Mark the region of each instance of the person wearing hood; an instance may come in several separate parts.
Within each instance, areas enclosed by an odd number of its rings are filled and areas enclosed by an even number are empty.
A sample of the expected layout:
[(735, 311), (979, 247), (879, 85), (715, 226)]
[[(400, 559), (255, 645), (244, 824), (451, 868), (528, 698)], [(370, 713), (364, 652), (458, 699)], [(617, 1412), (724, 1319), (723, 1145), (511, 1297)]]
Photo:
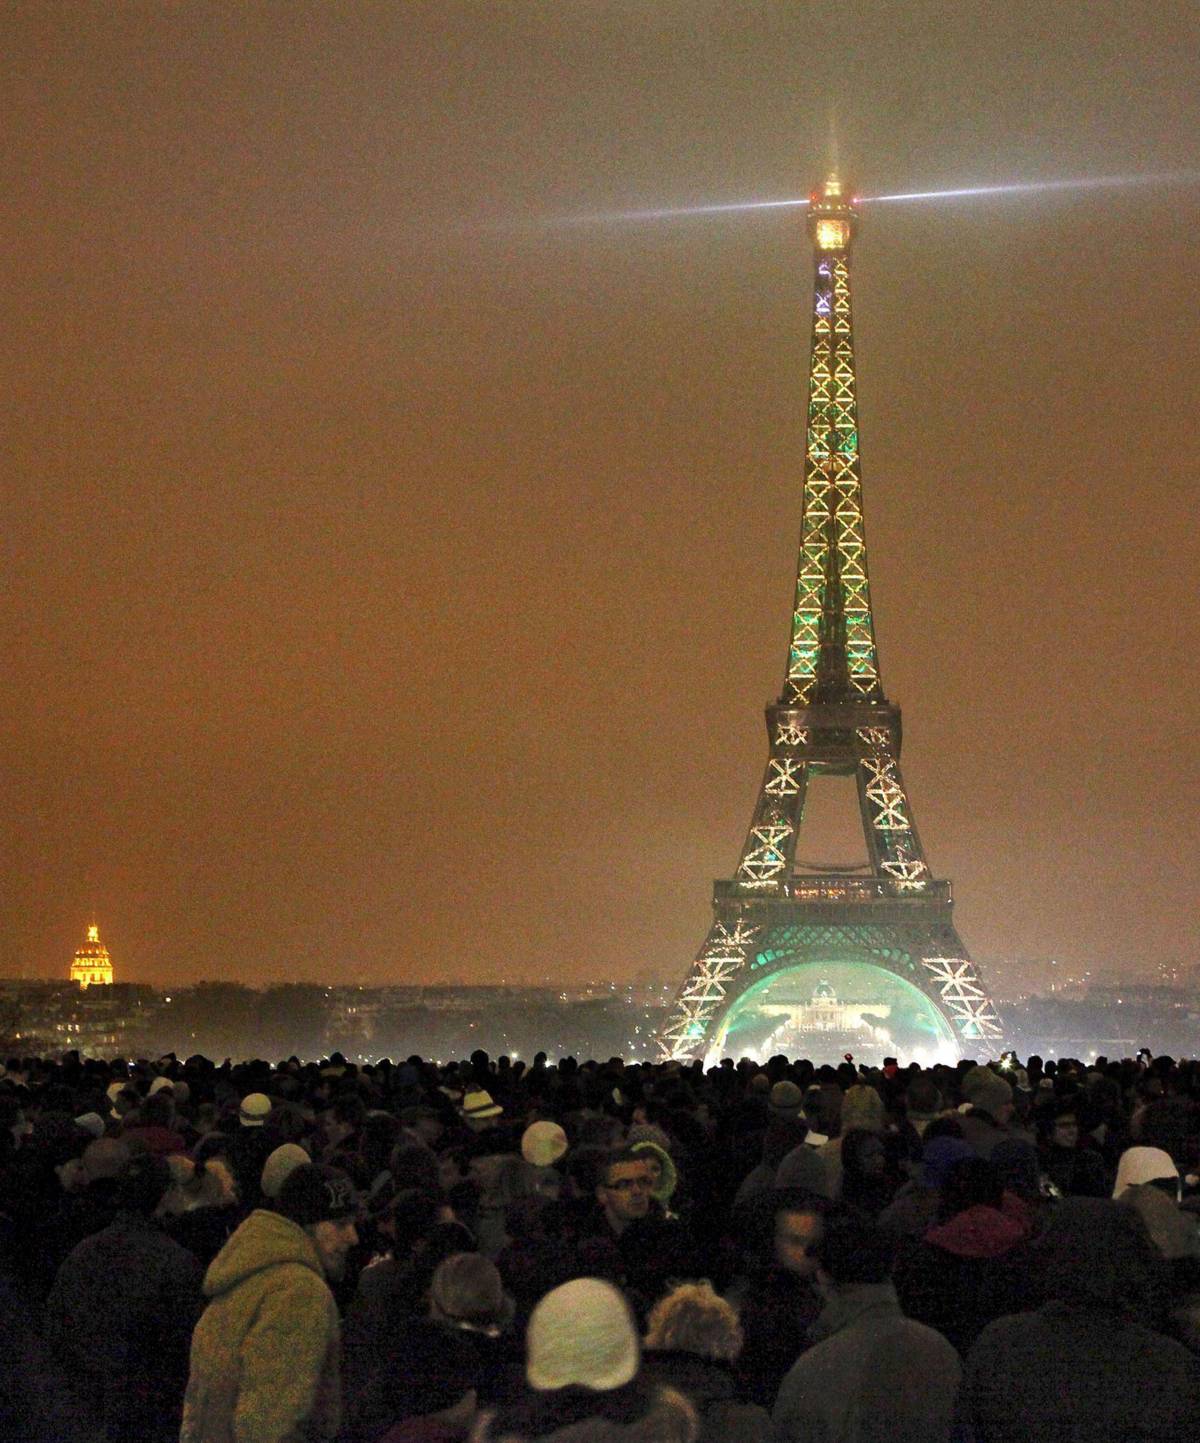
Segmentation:
[(234, 1178), (224, 1161), (219, 1158), (195, 1161), (185, 1156), (173, 1155), (166, 1159), (174, 1181), (160, 1208), (160, 1216), (169, 1234), (196, 1257), (206, 1269), (241, 1220)]
[(903, 1250), (896, 1269), (896, 1288), (905, 1314), (939, 1331), (963, 1354), (987, 1321), (1020, 1308), (1025, 1298), (1024, 1244), (1031, 1235), (1032, 1219), (1028, 1207), (1012, 1194), (1005, 1193), (994, 1165), (974, 1155), (954, 1163), (945, 1180), (938, 1222), (927, 1231), (922, 1241)]
[(813, 1345), (801, 1355), (783, 1379), (772, 1415), (772, 1443), (883, 1443), (887, 1440), (919, 1440), (923, 1443), (949, 1443), (961, 1370), (954, 1348), (934, 1330), (904, 1316), (891, 1281), (892, 1243), (876, 1222), (845, 1203), (829, 1211), (817, 1250), (818, 1281), (827, 1301), (812, 1331)]
[(337, 1308), (328, 1283), (343, 1271), (347, 1252), (357, 1241), (355, 1222), (357, 1203), (350, 1180), (337, 1170), (306, 1164), (297, 1167), (282, 1185), (275, 1211), (257, 1209), (240, 1225), (209, 1267), (202, 1289), (209, 1302), (194, 1332), (180, 1443), (270, 1443), (334, 1439), (340, 1422), (339, 1327)]
[(1153, 1290), (1154, 1252), (1144, 1226), (1134, 1209), (1106, 1199), (1068, 1198), (1059, 1203), (1031, 1251), (1046, 1302), (1035, 1311), (997, 1318), (982, 1330), (967, 1355), (960, 1397), (960, 1419), (976, 1443), (1013, 1443), (1036, 1438), (1041, 1443), (1073, 1443), (1076, 1439), (1118, 1440), (1122, 1443), (1161, 1443), (1190, 1436), (1200, 1405), (1200, 1363), (1180, 1343), (1146, 1326)]
[[(921, 1158), (915, 1176), (900, 1187), (893, 1200), (880, 1214), (879, 1221), (884, 1230), (898, 1239), (919, 1239), (936, 1223), (942, 1200), (942, 1190), (953, 1166), (964, 1159), (975, 1155), (962, 1137), (948, 1132), (935, 1133), (923, 1142)], [(957, 1121), (937, 1121), (934, 1126), (958, 1129)]]
[(824, 1164), (829, 1186), (829, 1195), (834, 1198), (841, 1198), (843, 1164), (842, 1159), (843, 1140), (850, 1131), (862, 1130), (884, 1136), (886, 1121), (886, 1111), (882, 1096), (875, 1088), (863, 1083), (856, 1083), (847, 1089), (841, 1103), (839, 1135), (829, 1138), (817, 1151)]
[(645, 1158), (649, 1165), (652, 1184), (650, 1196), (657, 1203), (665, 1218), (676, 1218), (679, 1214), (671, 1209), (671, 1204), (679, 1182), (678, 1171), (670, 1153), (656, 1142), (643, 1140), (630, 1143), (629, 1151)]
[(1181, 1185), (1179, 1174), (1169, 1154), (1157, 1148), (1139, 1146), (1126, 1149), (1120, 1158), (1112, 1197), (1139, 1214), (1160, 1261), (1159, 1278), (1167, 1328), (1194, 1353), (1200, 1353), (1200, 1233), (1195, 1215), (1179, 1208)]
[(964, 1073), (960, 1086), (963, 1108), (959, 1111), (963, 1137), (978, 1156), (987, 1159), (998, 1144), (1013, 1137), (1030, 1140), (1025, 1133), (1014, 1130), (1011, 1124), (1015, 1109), (1013, 1089), (1010, 1083), (989, 1067), (977, 1064)]

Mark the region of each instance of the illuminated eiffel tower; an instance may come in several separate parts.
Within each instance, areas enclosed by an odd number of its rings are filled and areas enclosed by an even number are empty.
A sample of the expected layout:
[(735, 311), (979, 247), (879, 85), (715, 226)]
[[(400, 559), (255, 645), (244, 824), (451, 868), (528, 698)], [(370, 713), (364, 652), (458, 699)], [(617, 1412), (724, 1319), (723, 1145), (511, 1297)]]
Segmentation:
[[(658, 1041), (665, 1058), (801, 1053), (808, 997), (828, 1014), (834, 993), (860, 1023), (858, 1055), (877, 1050), (920, 1060), (994, 1051), (1002, 1033), (997, 1015), (953, 923), (950, 882), (932, 878), (900, 772), (901, 712), (883, 693), (871, 609), (863, 516), (848, 256), (858, 217), (836, 174), (813, 196), (807, 220), (815, 251), (811, 362), (800, 551), (786, 676), (781, 697), (765, 709), (770, 753), (748, 834), (734, 876), (714, 883), (714, 920)], [(809, 780), (820, 775), (854, 776), (868, 860), (862, 867), (796, 863)], [(813, 1033), (814, 1061), (821, 1044)]]

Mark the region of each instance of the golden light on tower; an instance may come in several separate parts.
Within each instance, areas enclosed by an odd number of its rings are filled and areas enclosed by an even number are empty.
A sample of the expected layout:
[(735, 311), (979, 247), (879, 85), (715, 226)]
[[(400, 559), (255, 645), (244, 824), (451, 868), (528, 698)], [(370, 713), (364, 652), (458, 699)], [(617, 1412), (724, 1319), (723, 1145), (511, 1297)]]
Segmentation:
[(836, 172), (831, 174), (820, 188), (812, 194), (808, 214), (810, 235), (818, 251), (827, 252), (845, 251), (849, 247), (857, 218), (852, 199), (847, 197), (842, 183)]
[(98, 927), (95, 923), (88, 925), (85, 944), (76, 950), (70, 971), (70, 980), (76, 983), (83, 989), (93, 985), (111, 985), (113, 981), (113, 969), (108, 950), (100, 940)]

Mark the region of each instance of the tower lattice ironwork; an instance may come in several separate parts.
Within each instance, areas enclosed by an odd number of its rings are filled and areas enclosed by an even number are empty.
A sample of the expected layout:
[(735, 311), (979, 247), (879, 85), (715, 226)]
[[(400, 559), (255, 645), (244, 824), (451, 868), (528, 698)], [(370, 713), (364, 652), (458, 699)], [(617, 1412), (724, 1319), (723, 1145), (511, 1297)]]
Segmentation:
[[(662, 1055), (681, 1060), (705, 1055), (722, 1040), (722, 1027), (741, 998), (764, 981), (804, 964), (868, 964), (912, 985), (930, 1005), (961, 1050), (993, 1049), (1003, 1034), (994, 1008), (953, 923), (950, 882), (934, 879), (922, 848), (900, 769), (901, 712), (883, 692), (871, 607), (863, 513), (850, 286), (849, 253), (858, 218), (852, 201), (834, 175), (813, 195), (807, 221), (815, 252), (810, 375), (800, 550), (786, 672), (781, 697), (765, 709), (770, 752), (750, 826), (734, 876), (714, 883), (714, 919), (659, 1038)], [(813, 876), (798, 871), (796, 851), (810, 779), (820, 775), (854, 776), (869, 863), (862, 870), (826, 869)]]

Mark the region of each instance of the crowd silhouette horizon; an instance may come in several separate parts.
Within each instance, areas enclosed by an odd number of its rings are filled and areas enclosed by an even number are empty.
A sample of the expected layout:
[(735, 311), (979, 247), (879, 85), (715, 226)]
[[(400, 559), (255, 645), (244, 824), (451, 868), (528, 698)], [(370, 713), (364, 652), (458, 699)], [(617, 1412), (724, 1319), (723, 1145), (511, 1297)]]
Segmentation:
[(9, 1057), (0, 1067), (0, 1435), (15, 1442), (162, 1443), (751, 1443), (1179, 1439), (1200, 1415), (1200, 1061), (1169, 1058), (963, 1060), (952, 1066), (824, 1064), (785, 1058), (700, 1063), (493, 1057), (481, 1050), (460, 1061), (247, 1060)]

